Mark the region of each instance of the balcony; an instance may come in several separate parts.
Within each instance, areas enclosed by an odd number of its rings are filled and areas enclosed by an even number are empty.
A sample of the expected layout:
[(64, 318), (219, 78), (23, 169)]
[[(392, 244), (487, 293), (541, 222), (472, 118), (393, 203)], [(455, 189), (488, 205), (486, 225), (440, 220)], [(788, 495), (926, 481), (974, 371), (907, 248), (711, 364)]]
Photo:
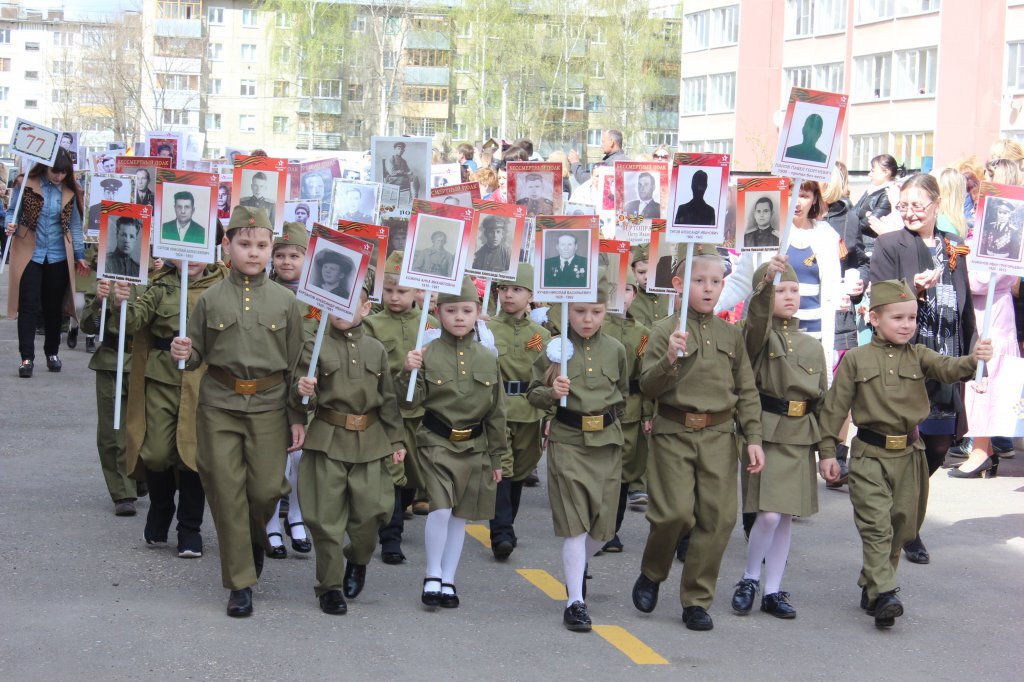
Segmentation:
[(445, 86), (449, 85), (450, 71), (448, 67), (428, 67), (408, 66), (403, 69), (402, 74), (403, 80), (405, 85), (428, 85)]
[(202, 38), (202, 20), (198, 19), (156, 19), (154, 23), (154, 35), (164, 37), (197, 38)]
[[(320, 150), (339, 150), (342, 145), (342, 141), (343, 137), (341, 133), (312, 133), (312, 148)], [(296, 139), (296, 148), (301, 149), (308, 149), (310, 144), (310, 133), (306, 132), (298, 132)]]
[(341, 99), (300, 97), (297, 109), (298, 113), (333, 115), (342, 115), (342, 103)]
[(644, 127), (647, 129), (667, 129), (674, 130), (678, 129), (679, 123), (679, 113), (676, 111), (644, 111)]

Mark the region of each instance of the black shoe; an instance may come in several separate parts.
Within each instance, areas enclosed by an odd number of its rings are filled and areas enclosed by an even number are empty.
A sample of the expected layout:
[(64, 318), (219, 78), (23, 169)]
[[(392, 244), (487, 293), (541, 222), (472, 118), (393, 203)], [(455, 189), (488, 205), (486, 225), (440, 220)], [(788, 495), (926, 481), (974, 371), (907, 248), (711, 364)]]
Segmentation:
[(343, 615), (347, 613), (347, 605), (341, 592), (337, 590), (330, 590), (319, 596), (319, 602), (320, 608), (325, 614), (334, 615)]
[(540, 481), (539, 476), (535, 468), (523, 481), (523, 485), (526, 487), (535, 487), (539, 485)]
[(947, 476), (955, 478), (994, 478), (997, 476), (999, 461), (999, 455), (994, 454), (972, 470), (965, 470), (959, 467), (955, 467), (947, 470)]
[(514, 544), (507, 540), (502, 540), (492, 545), (492, 551), (495, 558), (500, 561), (504, 561), (510, 556), (514, 549)]
[(178, 543), (177, 547), (178, 557), (183, 558), (198, 558), (202, 557), (203, 551), (203, 541), (200, 533), (196, 531), (178, 531)]
[(875, 601), (869, 600), (867, 587), (863, 587), (862, 590), (860, 602), (860, 608), (866, 612), (870, 616), (875, 616)]
[(453, 609), (459, 607), (460, 601), (454, 585), (449, 583), (442, 583), (442, 588), (448, 587), (452, 589), (453, 594), (446, 594), (442, 589), (439, 605), (443, 608)]
[(924, 565), (930, 563), (930, 556), (919, 536), (904, 545), (903, 549), (907, 559), (912, 563)]
[[(269, 552), (266, 553), (269, 558), (274, 559), (285, 559), (287, 556), (287, 550), (283, 544), (277, 545), (271, 543)], [(283, 542), (282, 534), (274, 532), (276, 533), (269, 533), (267, 538), (278, 537)]]
[(425, 606), (432, 607), (438, 607), (441, 603), (442, 594), (439, 589), (437, 590), (428, 591), (425, 589), (428, 582), (436, 582), (440, 584), (441, 580), (440, 578), (432, 577), (424, 578), (424, 590), (421, 595), (421, 601)]
[(747, 615), (752, 609), (755, 596), (758, 590), (758, 580), (743, 578), (737, 583), (732, 600), (732, 608), (734, 612), (740, 615)]
[(265, 551), (262, 545), (257, 544), (253, 544), (252, 547), (254, 566), (257, 578), (258, 580), (261, 576), (264, 566)]
[(73, 328), (69, 329), (66, 339), (66, 344), (69, 349), (73, 349), (77, 347), (78, 340), (79, 334), (79, 330), (78, 326)]
[(385, 564), (394, 565), (402, 564), (406, 558), (401, 551), (382, 551), (381, 558)]
[(31, 378), (33, 372), (34, 366), (34, 362), (31, 360), (23, 360), (19, 367), (18, 373), (20, 378)]
[(660, 584), (651, 580), (642, 573), (638, 576), (632, 591), (632, 598), (634, 606), (640, 611), (646, 613), (652, 613), (657, 604)]
[(312, 544), (308, 538), (295, 538), (292, 534), (291, 529), (297, 526), (303, 526), (303, 522), (288, 522), (286, 525), (286, 532), (291, 539), (292, 550), (302, 554), (309, 553), (312, 549)]
[(229, 617), (239, 618), (251, 616), (253, 612), (252, 595), (251, 588), (247, 587), (239, 590), (231, 590), (226, 610)]
[(136, 481), (136, 487), (137, 489), (136, 494), (137, 498), (142, 498), (148, 496), (149, 490), (147, 483), (144, 481)]
[(691, 606), (683, 608), (682, 620), (687, 629), (698, 631), (709, 631), (713, 629), (713, 621), (705, 608), (698, 606)]
[(688, 532), (679, 539), (676, 550), (676, 557), (681, 562), (685, 562), (685, 558), (688, 550), (690, 539), (690, 535)]
[(608, 553), (619, 553), (623, 552), (624, 546), (617, 534), (602, 547), (602, 551)]
[(780, 591), (763, 596), (761, 603), (761, 611), (781, 619), (792, 619), (796, 617), (796, 611), (788, 601), (789, 593)]
[(874, 615), (876, 627), (892, 627), (895, 622), (895, 618), (902, 616), (904, 611), (903, 606), (897, 595), (899, 587), (891, 591), (880, 593), (877, 598), (874, 605)]
[(348, 562), (345, 571), (343, 581), (343, 588), (344, 596), (350, 599), (357, 597), (363, 589), (365, 584), (366, 565), (358, 565)]
[(568, 630), (575, 632), (588, 632), (592, 630), (592, 622), (584, 602), (576, 601), (565, 609), (563, 615), (563, 623)]
[(53, 372), (60, 372), (62, 367), (62, 363), (57, 355), (46, 356), (46, 364), (48, 371)]
[(123, 499), (115, 502), (114, 505), (114, 512), (115, 516), (126, 517), (136, 516), (137, 511), (134, 503), (134, 499)]
[(95, 353), (97, 347), (96, 344), (96, 340), (94, 335), (86, 335), (86, 344), (85, 349), (88, 354)]

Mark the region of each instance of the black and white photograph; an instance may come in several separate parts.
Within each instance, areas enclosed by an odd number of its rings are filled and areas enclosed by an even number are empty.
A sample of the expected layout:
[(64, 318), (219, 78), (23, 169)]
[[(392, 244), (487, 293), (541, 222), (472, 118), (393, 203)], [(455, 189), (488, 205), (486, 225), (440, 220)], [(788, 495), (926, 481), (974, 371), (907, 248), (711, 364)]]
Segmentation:
[(414, 137), (374, 137), (371, 142), (372, 162), (372, 179), (377, 182), (394, 185), (399, 188), (399, 205), (410, 205), (414, 199), (429, 199), (432, 151), (430, 138)]
[(977, 240), (979, 256), (1010, 261), (1020, 261), (1022, 245), (1022, 222), (1024, 222), (1024, 202), (1017, 200), (987, 196), (985, 202), (981, 233)]
[(567, 229), (563, 230), (548, 230), (544, 232), (541, 259), (543, 265), (542, 286), (548, 288), (589, 288), (590, 284), (589, 272), (591, 265), (589, 261), (591, 232), (583, 229)]
[(317, 251), (312, 257), (312, 263), (309, 275), (309, 286), (319, 294), (336, 300), (343, 303), (348, 302), (351, 298), (357, 261), (349, 250), (324, 240), (318, 240)]
[(102, 151), (100, 152), (94, 152), (92, 156), (93, 166), (93, 171), (97, 173), (116, 173), (116, 164), (117, 152), (111, 151)]
[(426, 214), (419, 214), (412, 251), (413, 256), (409, 271), (413, 273), (448, 279), (454, 278), (458, 250), (463, 223), (457, 220)]
[(207, 222), (210, 209), (210, 191), (204, 188), (165, 181), (162, 185), (161, 206), (161, 217), (162, 223), (159, 230), (153, 230), (158, 237), (156, 245), (187, 245), (201, 250), (210, 245)]
[(135, 180), (133, 176), (129, 175), (93, 173), (89, 175), (89, 182), (86, 197), (88, 208), (87, 212), (86, 233), (90, 238), (95, 239), (99, 233), (101, 214), (101, 200), (133, 203), (135, 188)]
[(155, 169), (143, 167), (139, 167), (134, 172), (135, 185), (132, 203), (143, 205), (153, 206), (155, 199), (154, 185), (155, 181)]
[(59, 145), (68, 152), (71, 157), (73, 165), (77, 168), (79, 163), (79, 144), (80, 132), (76, 131), (63, 131), (60, 137)]
[(108, 222), (108, 236), (104, 261), (98, 269), (102, 277), (115, 276), (136, 279), (141, 278), (141, 245), (143, 241), (142, 224), (138, 219), (125, 216), (103, 215)]
[(307, 231), (311, 231), (313, 224), (319, 221), (319, 212), (315, 203), (306, 201), (286, 201), (284, 207), (285, 222), (297, 222), (302, 224), (306, 227)]
[(773, 251), (779, 249), (781, 232), (780, 225), (785, 216), (780, 215), (781, 201), (781, 193), (772, 191), (764, 192), (746, 192), (744, 196), (746, 214), (743, 218), (744, 229), (741, 244), (744, 249), (753, 249), (768, 248)]
[(335, 179), (333, 183), (330, 218), (329, 223), (333, 227), (341, 220), (371, 224), (378, 224), (378, 217), (381, 189), (381, 185), (378, 183), (353, 180)]
[(317, 203), (322, 211), (326, 212), (329, 208), (331, 184), (334, 179), (329, 170), (313, 170), (301, 173), (300, 178), (300, 198), (306, 201)]
[(275, 209), (277, 201), (278, 173), (262, 170), (252, 170), (245, 169), (241, 170), (240, 197), (239, 205), (251, 208), (261, 208), (267, 212), (271, 224), (276, 226), (275, 215)]
[[(653, 287), (660, 291), (674, 291), (672, 281), (679, 263), (679, 244), (666, 241), (663, 232), (657, 245), (656, 260), (653, 276)], [(650, 268), (648, 276), (651, 277)]]
[(793, 117), (785, 143), (785, 150), (782, 160), (799, 163), (803, 165), (826, 165), (835, 139), (838, 116), (838, 108), (807, 102), (796, 102)]
[(514, 236), (515, 230), (515, 219), (511, 217), (485, 214), (479, 214), (479, 220), (473, 254), (470, 266), (472, 270), (499, 275), (507, 275), (512, 265), (512, 249), (510, 244)]
[(527, 171), (517, 173), (510, 180), (510, 185), (514, 187), (514, 203), (526, 207), (529, 216), (554, 214), (555, 202), (553, 196), (553, 173), (545, 171), (538, 172)]
[(624, 208), (624, 214), (646, 218), (659, 218), (661, 214), (661, 207), (659, 200), (661, 193), (657, 175), (647, 171), (625, 171), (623, 175), (625, 198), (626, 202)]
[(720, 201), (722, 169), (718, 167), (688, 166), (679, 166), (676, 190), (673, 202), (674, 226), (713, 226), (717, 223)]

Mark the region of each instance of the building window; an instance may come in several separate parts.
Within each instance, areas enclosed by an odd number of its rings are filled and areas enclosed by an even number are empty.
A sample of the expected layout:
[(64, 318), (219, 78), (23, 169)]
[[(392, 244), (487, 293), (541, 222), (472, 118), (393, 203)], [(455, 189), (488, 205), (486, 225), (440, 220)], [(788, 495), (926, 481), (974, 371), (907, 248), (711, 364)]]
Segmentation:
[(207, 22), (211, 25), (224, 25), (224, 9), (219, 7), (209, 7), (207, 14)]
[(199, 84), (199, 75), (190, 74), (158, 73), (156, 76), (157, 87), (164, 90), (179, 91), (193, 91), (198, 90)]
[(592, 62), (591, 74), (590, 72), (591, 78), (597, 79), (601, 79), (605, 78), (605, 62), (598, 60)]
[(818, 65), (814, 66), (814, 71), (813, 88), (836, 93), (844, 92), (844, 65), (841, 61), (837, 63), (833, 63)]
[(572, 92), (566, 95), (558, 91), (543, 91), (541, 98), (542, 106), (546, 106), (557, 109), (572, 110), (578, 110), (582, 111), (584, 108), (584, 93), (580, 92)]
[(921, 168), (924, 157), (933, 156), (934, 132), (906, 132), (893, 134), (893, 155), (902, 160), (907, 168)]
[(602, 45), (606, 44), (606, 38), (604, 29), (601, 25), (597, 25), (592, 29), (591, 36), (591, 43), (595, 45)]
[(38, 108), (38, 100), (25, 100), (24, 108), (28, 109), (33, 109)]
[(865, 101), (890, 98), (892, 54), (887, 53), (854, 58), (854, 69), (853, 96), (855, 100)]
[(342, 85), (340, 80), (328, 79), (319, 79), (311, 81), (300, 80), (300, 88), (303, 96), (311, 96), (317, 98), (340, 98)]
[(683, 79), (683, 91), (682, 114), (698, 114), (706, 112), (707, 80), (705, 76)]
[(708, 10), (685, 15), (684, 20), (684, 38), (683, 40), (684, 50), (698, 50), (707, 48), (709, 44), (709, 34), (708, 30), (709, 14)]
[(925, 13), (939, 10), (941, 0), (898, 0), (897, 5), (897, 13), (900, 15), (911, 15)]
[(454, 95), (454, 105), (466, 105), (468, 101), (468, 94), (466, 89), (456, 89)]
[(68, 91), (65, 89), (52, 89), (51, 100), (53, 103), (64, 104), (71, 102)]
[(188, 110), (168, 109), (164, 109), (162, 112), (162, 123), (165, 125), (179, 125), (186, 126), (190, 125), (190, 113)]
[(206, 130), (211, 131), (222, 130), (222, 115), (219, 113), (207, 113), (205, 117), (205, 126)]
[(397, 52), (393, 50), (385, 50), (382, 54), (382, 65), (384, 69), (395, 69), (397, 58)]
[(449, 89), (446, 87), (435, 87), (410, 86), (403, 88), (403, 93), (402, 100), (409, 102), (429, 102), (434, 103), (447, 102)]
[(870, 160), (881, 153), (889, 153), (888, 134), (884, 133), (860, 135), (851, 136), (852, 148), (849, 165), (850, 170), (858, 170), (865, 171), (870, 170)]
[(249, 133), (255, 133), (257, 124), (256, 115), (250, 114), (241, 114), (239, 117), (239, 126), (240, 132)]
[(352, 21), (350, 25), (350, 31), (356, 33), (365, 33), (367, 29), (367, 20), (365, 16), (360, 15), (355, 17)]
[(405, 63), (409, 66), (427, 66), (431, 67), (440, 66), (448, 66), (450, 51), (437, 49), (407, 49), (405, 52)]
[(2, 28), (0, 31), (0, 44), (11, 44), (11, 32), (9, 28)]
[(278, 134), (288, 134), (289, 130), (289, 120), (287, 116), (273, 116), (273, 133)]
[(74, 41), (74, 33), (58, 32), (53, 32), (54, 40), (54, 45), (58, 47), (69, 47), (73, 45)]
[(7, 101), (9, 94), (9, 87), (5, 86), (0, 86), (0, 101)]
[(646, 146), (653, 148), (660, 146), (664, 146), (671, 149), (677, 146), (678, 142), (678, 133), (673, 131), (644, 131), (644, 138)]
[(364, 98), (364, 85), (357, 83), (349, 83), (347, 87), (346, 98), (349, 102), (362, 101)]
[(602, 138), (602, 129), (598, 128), (593, 128), (587, 130), (587, 146), (601, 146)]
[(32, 71), (25, 71), (24, 78), (26, 80), (39, 80), (39, 72), (34, 70)]
[(708, 105), (707, 109), (709, 113), (716, 112), (727, 112), (735, 110), (735, 73), (726, 73), (724, 74), (717, 74), (709, 76), (708, 95)]
[(587, 107), (587, 111), (594, 113), (602, 113), (605, 109), (605, 95), (590, 95), (588, 98)]
[(245, 97), (256, 97), (256, 80), (240, 80), (240, 96)]
[(273, 97), (278, 98), (286, 98), (290, 96), (290, 81), (277, 80), (273, 82)]
[(464, 123), (454, 123), (451, 128), (452, 134), (452, 139), (456, 141), (459, 140), (466, 140), (468, 137), (468, 126)]
[(220, 61), (223, 57), (223, 44), (219, 43), (210, 43), (208, 46), (208, 59), (212, 61)]
[(253, 9), (242, 9), (242, 20), (241, 22), (243, 27), (257, 27), (258, 22), (257, 11)]
[(1024, 41), (1007, 43), (1007, 79), (1006, 84), (1009, 89), (1020, 91), (1024, 90)]
[(222, 91), (222, 79), (218, 78), (211, 78), (208, 83), (208, 95), (220, 95)]
[(708, 42), (711, 47), (735, 44), (738, 40), (738, 30), (739, 8), (738, 4), (729, 6), (711, 9), (709, 37)]
[(812, 78), (812, 67), (807, 66), (788, 68), (784, 69), (784, 99), (788, 101), (790, 90), (793, 87), (806, 88), (811, 88)]
[(241, 61), (246, 62), (256, 62), (256, 44), (241, 44)]
[(733, 141), (729, 139), (719, 139), (715, 140), (707, 140), (685, 141), (679, 142), (679, 147), (682, 152), (699, 153), (732, 154)]
[(863, 23), (872, 22), (892, 18), (894, 15), (894, 0), (857, 0), (856, 7), (856, 23)]
[(5, 129), (10, 128), (9, 117), (5, 115), (0, 116), (0, 129)]
[(455, 55), (455, 60), (454, 69), (456, 73), (468, 73), (472, 71), (474, 67), (474, 63), (472, 54), (460, 53)]
[(0, 58), (0, 72), (11, 72), (11, 58)]
[(358, 138), (363, 136), (363, 119), (355, 119), (349, 122), (348, 131), (348, 136)]
[(485, 126), (482, 133), (482, 137), (484, 140), (493, 139), (498, 139), (500, 135), (500, 131), (498, 126)]
[(825, 35), (842, 31), (846, 29), (846, 16), (847, 0), (786, 0), (786, 38), (806, 37), (813, 35)]
[(897, 51), (893, 76), (893, 97), (910, 97), (934, 95), (936, 90), (937, 47), (902, 51)]
[(447, 121), (446, 119), (416, 118), (405, 118), (404, 123), (405, 133), (409, 135), (432, 137), (437, 134), (445, 132)]
[(40, 51), (40, 43), (36, 42), (25, 42), (25, 50), (29, 52), (36, 52)]

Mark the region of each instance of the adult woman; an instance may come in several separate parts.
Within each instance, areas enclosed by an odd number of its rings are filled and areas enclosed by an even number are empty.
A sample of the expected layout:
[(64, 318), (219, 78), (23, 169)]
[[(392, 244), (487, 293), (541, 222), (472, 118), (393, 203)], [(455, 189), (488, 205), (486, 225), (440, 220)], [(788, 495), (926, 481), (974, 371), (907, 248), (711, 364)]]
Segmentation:
[(995, 141), (991, 146), (989, 152), (989, 156), (990, 160), (1004, 159), (1010, 161), (1019, 165), (1024, 163), (1024, 149), (1019, 142), (1006, 138), (1002, 138)]
[(71, 158), (66, 150), (60, 149), (52, 168), (36, 163), (26, 176), (22, 191), (20, 213), (7, 228), (7, 234), (13, 241), (11, 247), (8, 298), (8, 316), (18, 318), (19, 348), (22, 360), (18, 375), (24, 378), (31, 377), (34, 365), (34, 340), (37, 318), (42, 317), (45, 329), (44, 351), (48, 370), (60, 371), (61, 363), (58, 357), (63, 312), (76, 319), (74, 303), (74, 269), (76, 260), (81, 272), (89, 270), (84, 258), (82, 222), (83, 196), (74, 176)]
[(964, 240), (967, 236), (968, 226), (965, 211), (967, 192), (967, 184), (963, 175), (955, 169), (946, 167), (939, 176), (940, 200), (936, 224), (936, 228), (943, 232), (955, 234)]
[(1005, 159), (997, 159), (988, 162), (986, 165), (986, 177), (987, 181), (998, 184), (1002, 184), (1019, 186), (1024, 184), (1024, 172), (1021, 171), (1020, 165), (1016, 162)]
[(565, 193), (571, 193), (572, 189), (569, 170), (570, 166), (566, 154), (559, 150), (555, 150), (550, 155), (547, 162), (556, 162), (562, 164), (563, 169), (562, 176), (562, 191)]
[(833, 168), (829, 182), (822, 187), (822, 198), (827, 206), (827, 212), (824, 217), (824, 221), (828, 223), (837, 233), (841, 238), (845, 238), (847, 224), (853, 205), (849, 198), (850, 192), (847, 166), (841, 161), (836, 161)]
[[(915, 287), (918, 297), (917, 336), (913, 340), (949, 357), (968, 354), (975, 327), (975, 317), (965, 261), (958, 248), (964, 241), (957, 235), (940, 233), (935, 229), (940, 202), (940, 190), (936, 178), (919, 172), (904, 183), (897, 209), (906, 221), (904, 229), (878, 237), (870, 264), (869, 282), (903, 278)], [(924, 445), (930, 475), (942, 465), (956, 431), (957, 417), (964, 412), (959, 386), (928, 381), (926, 385), (932, 412), (919, 429)], [(919, 536), (903, 547), (909, 561), (928, 564), (929, 556)]]
[(902, 226), (899, 216), (892, 212), (892, 204), (898, 195), (898, 188), (895, 181), (899, 171), (896, 161), (891, 155), (883, 154), (873, 158), (870, 163), (869, 181), (870, 186), (858, 201), (849, 215), (845, 236), (845, 243), (848, 249), (847, 267), (861, 269), (861, 279), (866, 279), (868, 268), (875, 240), (879, 235), (900, 230)]
[(489, 167), (483, 167), (472, 173), (472, 179), (479, 183), (481, 198), (483, 200), (500, 200), (496, 195), (499, 187), (499, 180), (498, 175), (494, 170)]

